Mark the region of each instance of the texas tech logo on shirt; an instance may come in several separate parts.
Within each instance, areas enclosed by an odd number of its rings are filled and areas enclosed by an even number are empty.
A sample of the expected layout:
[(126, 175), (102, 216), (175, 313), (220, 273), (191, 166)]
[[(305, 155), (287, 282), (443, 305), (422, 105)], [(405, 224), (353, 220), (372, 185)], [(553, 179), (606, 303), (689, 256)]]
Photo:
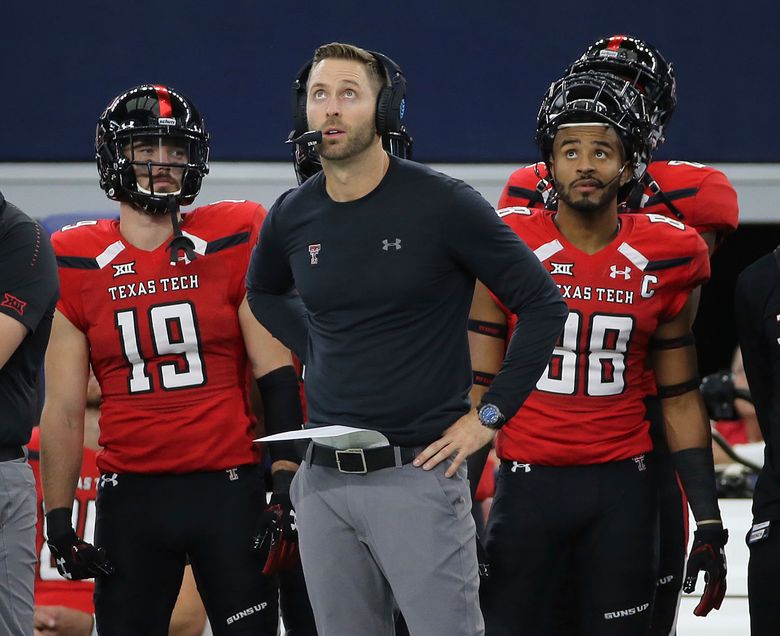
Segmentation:
[(311, 244), (307, 247), (311, 258), (310, 263), (312, 265), (318, 264), (318, 255), (321, 250), (321, 244)]

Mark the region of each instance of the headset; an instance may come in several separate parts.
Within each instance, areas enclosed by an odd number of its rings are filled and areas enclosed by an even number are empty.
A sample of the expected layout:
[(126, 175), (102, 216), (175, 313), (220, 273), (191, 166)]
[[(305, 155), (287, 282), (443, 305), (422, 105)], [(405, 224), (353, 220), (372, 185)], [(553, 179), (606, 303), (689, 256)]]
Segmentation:
[[(378, 52), (368, 51), (375, 59), (388, 84), (382, 87), (377, 98), (376, 116), (375, 123), (377, 132), (382, 138), (384, 148), (392, 155), (411, 160), (413, 142), (403, 122), (406, 108), (406, 79), (402, 70), (392, 59)], [(292, 86), (292, 101), (293, 129), (286, 140), (293, 145), (293, 155), (296, 174), (299, 184), (320, 170), (321, 166), (316, 150), (314, 140), (307, 137), (308, 125), (306, 113), (307, 97), (307, 84), (313, 61), (309, 61), (300, 69)]]

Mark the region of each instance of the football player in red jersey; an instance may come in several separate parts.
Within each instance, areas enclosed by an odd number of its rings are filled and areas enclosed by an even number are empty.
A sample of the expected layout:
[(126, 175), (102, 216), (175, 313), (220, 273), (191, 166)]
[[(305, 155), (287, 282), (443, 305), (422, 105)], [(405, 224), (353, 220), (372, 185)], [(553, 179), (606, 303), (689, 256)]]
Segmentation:
[[(651, 162), (621, 203), (622, 211), (656, 213), (681, 221), (698, 231), (708, 246), (710, 256), (725, 237), (736, 229), (738, 221), (737, 194), (725, 175), (717, 169), (695, 162), (671, 160)], [(656, 399), (648, 402), (660, 490), (659, 523), (660, 533), (658, 584), (650, 633), (654, 636), (675, 635), (677, 614), (682, 588), (688, 533), (688, 509), (673, 467), (664, 435)], [(652, 103), (650, 141), (651, 151), (663, 143), (667, 128), (677, 102), (675, 77), (672, 66), (654, 46), (631, 36), (616, 35), (595, 41), (570, 68), (568, 72), (596, 71), (613, 74), (628, 80), (645, 94)], [(550, 199), (551, 185), (545, 164), (541, 162), (517, 169), (509, 178), (499, 201), (499, 209), (514, 207), (555, 207), (554, 198)], [(653, 392), (654, 380), (650, 372), (647, 378), (649, 389)]]
[[(34, 428), (29, 445), (29, 461), (35, 475), (38, 500), (38, 517), (36, 525), (36, 549), (38, 557), (35, 586), (34, 636), (91, 636), (95, 633), (93, 596), (94, 580), (64, 580), (58, 572), (45, 538), (43, 498), (40, 480), (39, 458), (40, 442), (39, 428)], [(95, 461), (98, 449), (100, 403), (101, 399), (100, 388), (93, 374), (89, 375), (85, 413), (84, 450), (73, 509), (74, 521), (73, 526), (85, 541), (92, 542), (94, 537), (96, 491), (100, 475)], [(168, 636), (200, 636), (205, 628), (206, 615), (189, 566), (185, 570), (183, 583), (174, 609)]]
[[(501, 214), (548, 268), (571, 312), (547, 370), (520, 411), (500, 431), (496, 444), (501, 463), (494, 503), (488, 523), (486, 544), (492, 570), (481, 591), (488, 634), (555, 633), (555, 612), (566, 578), (574, 582), (579, 633), (636, 636), (649, 630), (656, 575), (654, 548), (657, 501), (649, 427), (645, 414), (645, 364), (653, 364), (664, 409), (664, 423), (675, 462), (698, 524), (688, 575), (693, 584), (700, 570), (707, 571), (707, 587), (697, 611), (703, 614), (720, 605), (725, 591), (725, 540), (715, 489), (708, 422), (698, 389), (695, 352), (690, 331), (691, 291), (709, 278), (707, 247), (695, 231), (662, 215), (618, 215), (618, 191), (632, 180), (649, 136), (643, 96), (628, 83), (608, 74), (580, 73), (555, 82), (542, 103), (537, 135), (558, 199), (558, 211), (510, 209)], [(472, 317), (481, 321), (501, 324), (506, 314), (484, 289), (477, 293)], [(500, 340), (483, 335), (475, 368), (491, 371), (503, 350)]]
[[(101, 185), (109, 197), (120, 202), (119, 219), (79, 223), (53, 235), (63, 290), (57, 309), (46, 365), (46, 402), (41, 421), (41, 464), (49, 544), (61, 574), (68, 578), (96, 578), (95, 605), (98, 630), (113, 634), (166, 634), (188, 557), (215, 634), (276, 634), (278, 620), (275, 582), (250, 553), (251, 540), (266, 504), (257, 448), (252, 442), (255, 421), (247, 402), (249, 376), (256, 378), (263, 399), (265, 427), (271, 432), (302, 425), (297, 381), (289, 353), (255, 321), (245, 299), (244, 276), (265, 210), (256, 203), (226, 200), (181, 214), (180, 206), (192, 203), (208, 170), (208, 139), (201, 117), (192, 102), (170, 87), (144, 84), (124, 92), (110, 103), (97, 125), (96, 154)], [(82, 454), (84, 397), (90, 364), (101, 386), (102, 403), (95, 547), (82, 540), (71, 526), (71, 508)], [(276, 502), (284, 504), (283, 484), (290, 482), (296, 456), (280, 449), (272, 467)], [(289, 526), (290, 505), (283, 510)]]

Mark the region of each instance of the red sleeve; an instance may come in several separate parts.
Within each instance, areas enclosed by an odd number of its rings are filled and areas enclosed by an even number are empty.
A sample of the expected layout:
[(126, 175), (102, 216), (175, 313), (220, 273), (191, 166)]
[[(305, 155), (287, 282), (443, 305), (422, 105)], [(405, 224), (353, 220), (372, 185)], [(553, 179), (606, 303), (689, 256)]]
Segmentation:
[(710, 265), (708, 248), (703, 240), (692, 228), (686, 230), (684, 239), (680, 242), (689, 247), (688, 254), (692, 255), (692, 259), (681, 275), (673, 280), (670, 285), (673, 296), (662, 319), (670, 320), (680, 312), (685, 304), (692, 290), (708, 281), (710, 276)]
[(696, 198), (696, 230), (701, 233), (713, 231), (721, 235), (728, 234), (736, 230), (738, 223), (738, 204), (737, 193), (724, 173), (714, 170), (701, 183)]
[(498, 209), (514, 207), (544, 207), (544, 201), (532, 201), (533, 193), (538, 192), (537, 187), (540, 181), (540, 177), (547, 174), (546, 166), (542, 162), (517, 169), (511, 174), (504, 188), (498, 204)]
[[(82, 295), (80, 291), (83, 270), (63, 266), (58, 263), (58, 270), (60, 281), (60, 297), (55, 307), (75, 326), (85, 333), (87, 329), (87, 322), (85, 318), (82, 301)], [(78, 252), (69, 253), (69, 246), (62, 232), (58, 231), (52, 235), (52, 244), (57, 256), (67, 256), (77, 254)]]

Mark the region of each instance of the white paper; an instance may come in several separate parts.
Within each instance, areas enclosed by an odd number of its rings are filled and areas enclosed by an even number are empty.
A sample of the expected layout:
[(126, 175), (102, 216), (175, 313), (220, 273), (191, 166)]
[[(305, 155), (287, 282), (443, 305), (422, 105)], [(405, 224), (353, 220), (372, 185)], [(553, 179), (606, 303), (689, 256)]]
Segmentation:
[(259, 438), (253, 441), (260, 442), (265, 442), (284, 441), (298, 439), (316, 439), (337, 437), (354, 433), (376, 433), (376, 431), (340, 425), (334, 425), (330, 426), (316, 427), (285, 432), (266, 436)]

